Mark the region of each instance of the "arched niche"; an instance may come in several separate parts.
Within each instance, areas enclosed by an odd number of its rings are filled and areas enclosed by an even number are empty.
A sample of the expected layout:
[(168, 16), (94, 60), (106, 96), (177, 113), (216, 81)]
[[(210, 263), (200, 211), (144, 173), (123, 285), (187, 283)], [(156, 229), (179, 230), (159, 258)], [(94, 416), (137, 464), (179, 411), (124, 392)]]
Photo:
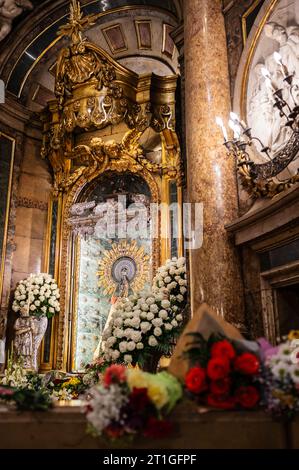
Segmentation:
[[(119, 173), (107, 171), (97, 177), (82, 189), (70, 211), (71, 215), (70, 219), (72, 225), (70, 258), (70, 277), (73, 281), (71, 285), (70, 306), (73, 304), (70, 326), (71, 348), (71, 370), (82, 370), (86, 364), (91, 362), (95, 351), (101, 338), (110, 311), (112, 298), (117, 294), (117, 282), (113, 283), (113, 278), (102, 279), (98, 269), (101, 264), (107, 266), (106, 258), (114, 245), (116, 253), (112, 255), (120, 258), (127, 256), (133, 260), (136, 268), (137, 285), (139, 289), (149, 289), (153, 273), (153, 254), (158, 248), (151, 234), (151, 228), (150, 205), (154, 199), (148, 184), (142, 176), (128, 172)], [(134, 232), (136, 218), (140, 218), (143, 207), (147, 210), (146, 227), (139, 227), (139, 233)], [(116, 252), (120, 243), (124, 253)], [(130, 285), (130, 294), (134, 294), (134, 286)], [(134, 251), (139, 252), (138, 257), (133, 253)], [(122, 243), (121, 236), (126, 236)], [(112, 288), (108, 292), (104, 288)], [(136, 245), (139, 250), (133, 250)], [(109, 257), (109, 263), (113, 262)]]

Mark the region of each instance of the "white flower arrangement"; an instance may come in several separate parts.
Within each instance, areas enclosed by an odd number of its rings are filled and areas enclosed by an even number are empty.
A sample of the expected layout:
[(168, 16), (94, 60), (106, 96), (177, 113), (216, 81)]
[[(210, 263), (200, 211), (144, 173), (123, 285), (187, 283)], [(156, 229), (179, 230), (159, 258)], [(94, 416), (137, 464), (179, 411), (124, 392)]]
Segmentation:
[(294, 341), (288, 341), (279, 345), (277, 352), (273, 355), (267, 359), (266, 364), (270, 369), (272, 373), (276, 380), (283, 382), (292, 381), (296, 388), (299, 388), (299, 360), (294, 360), (294, 355), (293, 353), (295, 349), (293, 345)]
[(60, 293), (57, 284), (50, 274), (44, 273), (39, 274), (31, 274), (30, 277), (24, 280), (20, 281), (16, 288), (14, 295), (14, 301), (12, 307), (14, 312), (19, 312), (28, 306), (30, 315), (35, 316), (45, 316), (50, 318), (60, 311), (60, 301), (59, 303)]
[(185, 308), (187, 299), (187, 287), (185, 258), (175, 258), (167, 261), (165, 266), (160, 267), (153, 281), (152, 289), (148, 292), (143, 292), (138, 295), (134, 295), (125, 300), (119, 301), (109, 325), (104, 331), (101, 352), (105, 361), (129, 364), (142, 364), (156, 352), (166, 355), (170, 353), (175, 339), (179, 336), (183, 322), (182, 310)]

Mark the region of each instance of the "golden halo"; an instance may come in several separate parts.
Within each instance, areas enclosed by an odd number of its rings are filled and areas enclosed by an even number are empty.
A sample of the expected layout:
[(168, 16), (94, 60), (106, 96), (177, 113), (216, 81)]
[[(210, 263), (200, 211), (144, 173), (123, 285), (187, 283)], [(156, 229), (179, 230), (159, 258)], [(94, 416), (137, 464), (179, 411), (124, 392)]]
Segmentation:
[(98, 285), (102, 288), (105, 295), (113, 295), (118, 285), (114, 275), (113, 274), (113, 268), (117, 262), (122, 259), (130, 259), (136, 268), (136, 272), (130, 284), (130, 287), (135, 294), (144, 288), (146, 282), (149, 278), (149, 257), (145, 252), (143, 247), (138, 247), (137, 243), (135, 240), (130, 243), (126, 241), (121, 241), (118, 243), (113, 243), (111, 249), (104, 252), (102, 258), (99, 262), (99, 270), (97, 274), (99, 278)]

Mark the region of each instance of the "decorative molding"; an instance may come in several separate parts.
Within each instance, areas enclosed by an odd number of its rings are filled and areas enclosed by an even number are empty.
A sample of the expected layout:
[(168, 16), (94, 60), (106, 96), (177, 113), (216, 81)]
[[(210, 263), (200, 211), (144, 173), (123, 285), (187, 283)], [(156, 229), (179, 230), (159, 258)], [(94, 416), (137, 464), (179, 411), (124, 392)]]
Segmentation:
[(125, 35), (123, 31), (122, 25), (119, 23), (102, 29), (103, 34), (109, 46), (111, 51), (113, 54), (127, 51), (128, 49), (127, 43)]
[(135, 20), (134, 25), (135, 23), (135, 27), (137, 38), (138, 48), (141, 50), (151, 50), (152, 48), (152, 24), (151, 20)]
[(48, 203), (46, 202), (19, 196), (17, 199), (17, 204), (16, 202), (17, 207), (29, 208), (34, 209), (38, 209), (44, 212), (48, 211)]
[(172, 58), (175, 51), (175, 44), (171, 36), (171, 32), (175, 29), (174, 28), (173, 26), (166, 23), (163, 23), (163, 36), (162, 53), (166, 55), (171, 58)]

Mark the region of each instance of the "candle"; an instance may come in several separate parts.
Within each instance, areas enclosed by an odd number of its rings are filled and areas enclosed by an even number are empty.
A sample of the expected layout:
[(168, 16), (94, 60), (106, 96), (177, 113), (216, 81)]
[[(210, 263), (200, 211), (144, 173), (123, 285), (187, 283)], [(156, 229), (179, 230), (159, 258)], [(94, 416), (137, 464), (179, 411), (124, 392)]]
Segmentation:
[(265, 79), (266, 87), (274, 93), (277, 91), (278, 91), (278, 89), (273, 82), (270, 77), (270, 72), (264, 66), (261, 71), (262, 71), (262, 75), (263, 75)]
[(220, 117), (216, 117), (216, 124), (221, 128), (223, 135), (225, 143), (226, 142), (228, 141), (228, 136), (227, 131), (224, 125), (223, 121)]
[(277, 52), (275, 51), (273, 55), (274, 57), (274, 59), (279, 66), (280, 66), (283, 77), (285, 78), (289, 76), (289, 73), (287, 67), (283, 64), (281, 55)]
[(239, 125), (235, 123), (231, 118), (229, 121), (229, 127), (233, 130), (234, 134), (234, 139), (236, 140), (240, 140), (241, 133), (241, 129)]
[(247, 125), (244, 121), (240, 119), (236, 113), (232, 112), (230, 112), (230, 117), (232, 121), (233, 121), (235, 125), (237, 125), (241, 132), (240, 125), (244, 132), (245, 131), (247, 130)]

